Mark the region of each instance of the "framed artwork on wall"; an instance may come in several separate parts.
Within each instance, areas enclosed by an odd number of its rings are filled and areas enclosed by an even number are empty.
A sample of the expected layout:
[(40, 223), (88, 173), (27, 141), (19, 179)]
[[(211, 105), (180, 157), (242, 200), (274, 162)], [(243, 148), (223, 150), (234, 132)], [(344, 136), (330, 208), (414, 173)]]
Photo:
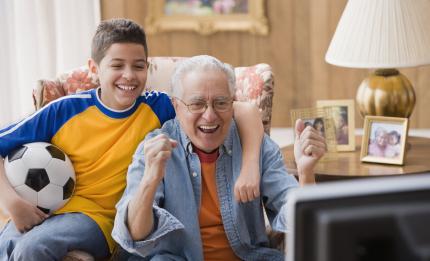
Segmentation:
[(147, 16), (145, 20), (145, 30), (150, 34), (173, 31), (194, 31), (203, 35), (207, 35), (223, 31), (242, 31), (260, 35), (268, 35), (268, 23), (265, 11), (266, 0), (158, 0), (156, 1), (148, 1), (148, 9)]
[(317, 107), (330, 107), (333, 119), (337, 146), (336, 145), (337, 151), (355, 151), (355, 125), (354, 100), (317, 100)]
[(387, 117), (377, 116), (366, 116), (364, 123), (364, 130), (361, 153), (361, 161), (366, 162), (384, 163), (389, 164), (402, 165), (404, 164), (405, 150), (405, 146), (407, 141), (408, 131), (408, 118)]

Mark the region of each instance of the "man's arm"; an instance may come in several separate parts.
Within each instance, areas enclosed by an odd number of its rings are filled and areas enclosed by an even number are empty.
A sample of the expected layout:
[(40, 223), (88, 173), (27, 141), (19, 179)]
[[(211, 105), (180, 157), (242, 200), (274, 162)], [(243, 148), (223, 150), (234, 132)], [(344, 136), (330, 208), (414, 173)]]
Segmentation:
[(315, 178), (314, 169), (319, 159), (325, 154), (326, 150), (326, 145), (325, 140), (315, 129), (310, 126), (304, 128), (304, 124), (302, 120), (298, 119), (295, 125), (295, 135), (294, 154), (297, 165), (299, 181), (300, 185), (303, 186), (307, 184), (315, 184)]
[(260, 175), (259, 162), (261, 143), (264, 133), (260, 112), (256, 106), (247, 102), (234, 102), (234, 117), (236, 122), (240, 137), (243, 151), (241, 172), (234, 188), (234, 193), (235, 197), (238, 201), (245, 202), (250, 201), (258, 197), (260, 194), (259, 188), (260, 184)]
[(166, 161), (170, 158), (173, 148), (176, 147), (177, 142), (170, 139), (165, 135), (161, 134), (151, 139), (147, 140), (144, 145), (145, 165), (144, 175), (141, 181), (137, 192), (129, 202), (127, 219), (129, 231), (132, 238), (135, 241), (141, 240), (145, 238), (150, 234), (154, 227), (153, 208), (153, 202), (157, 188), (164, 176), (165, 172), (165, 167)]
[(278, 145), (266, 135), (263, 140), (261, 159), (261, 167), (263, 173), (261, 183), (261, 198), (266, 211), (267, 216), (271, 222), (272, 229), (279, 232), (286, 232), (286, 220), (283, 214), (282, 206), (286, 205), (288, 191), (299, 186), (298, 182), (294, 176), (288, 174), (283, 157)]
[(22, 233), (28, 231), (45, 220), (49, 216), (44, 213), (35, 206), (20, 197), (12, 187), (6, 177), (4, 165), (4, 159), (0, 155), (0, 189), (1, 193), (0, 200), (0, 205), (5, 207), (6, 210), (10, 215), (18, 231)]
[[(275, 148), (274, 142), (269, 139), (265, 139), (263, 150), (263, 197), (265, 199), (264, 206), (270, 210), (266, 212), (272, 222), (272, 228), (276, 231), (283, 232), (287, 232), (287, 222), (285, 213), (287, 205), (287, 192), (290, 188), (297, 187), (297, 181), (290, 175), (286, 175), (286, 169), (279, 148)], [(295, 130), (295, 134), (294, 154), (298, 169), (298, 173), (300, 186), (315, 183), (315, 178), (314, 169), (319, 159), (324, 155), (326, 148), (325, 139), (314, 129), (310, 126), (304, 128), (304, 122), (300, 119), (296, 121)]]
[(154, 222), (152, 206), (153, 204), (154, 196), (156, 192), (157, 185), (153, 184), (146, 184), (142, 181), (136, 194), (129, 203), (128, 210), (127, 222), (131, 237), (135, 241), (139, 241), (143, 239), (149, 235), (152, 230), (154, 226)]

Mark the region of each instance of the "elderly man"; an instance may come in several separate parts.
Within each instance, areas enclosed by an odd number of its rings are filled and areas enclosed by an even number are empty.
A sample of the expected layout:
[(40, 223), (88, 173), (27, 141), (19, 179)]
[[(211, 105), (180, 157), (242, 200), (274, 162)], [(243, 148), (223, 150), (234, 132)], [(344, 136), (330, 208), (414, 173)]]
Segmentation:
[[(263, 138), (260, 158), (261, 175), (260, 197), (248, 203), (240, 203), (235, 200), (233, 193), (234, 184), (239, 175), (241, 164), (241, 147), (237, 129), (233, 119), (232, 105), (235, 81), (234, 73), (231, 67), (210, 56), (197, 56), (186, 60), (177, 66), (172, 78), (173, 94), (173, 102), (177, 118), (165, 123), (162, 129), (150, 133), (138, 148), (128, 172), (126, 191), (117, 206), (118, 210), (113, 231), (113, 237), (123, 248), (134, 254), (133, 258), (144, 258), (154, 260), (283, 260), (283, 253), (268, 247), (268, 238), (265, 231), (263, 206), (274, 230), (286, 232), (286, 219), (282, 213), (285, 205), (287, 190), (299, 186), (294, 177), (287, 174), (279, 148), (267, 135)], [(300, 184), (315, 183), (313, 168), (325, 151), (325, 140), (311, 127), (304, 128), (304, 123), (300, 121), (296, 124), (295, 154), (298, 165)]]

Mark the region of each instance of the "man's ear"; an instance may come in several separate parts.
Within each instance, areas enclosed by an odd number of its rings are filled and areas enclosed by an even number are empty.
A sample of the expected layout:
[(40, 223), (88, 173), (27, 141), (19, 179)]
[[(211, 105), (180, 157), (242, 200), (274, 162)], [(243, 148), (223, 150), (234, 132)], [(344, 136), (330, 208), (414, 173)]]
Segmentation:
[(92, 74), (96, 74), (97, 76), (98, 72), (98, 64), (91, 58), (89, 59), (88, 60), (88, 66), (89, 70)]
[(177, 100), (174, 98), (176, 97), (171, 97), (171, 101), (173, 106), (175, 110), (176, 112), (177, 110), (178, 103)]

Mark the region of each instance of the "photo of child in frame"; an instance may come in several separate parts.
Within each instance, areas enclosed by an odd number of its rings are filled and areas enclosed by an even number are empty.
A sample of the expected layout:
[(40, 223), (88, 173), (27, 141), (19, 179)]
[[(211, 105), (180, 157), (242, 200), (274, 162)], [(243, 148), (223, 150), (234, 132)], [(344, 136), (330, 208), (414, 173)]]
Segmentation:
[(325, 137), (325, 131), (323, 118), (319, 117), (318, 118), (310, 119), (303, 119), (305, 127), (310, 126), (312, 126), (314, 129), (318, 131), (321, 136)]
[(315, 107), (316, 108), (307, 108), (297, 109), (291, 110), (291, 120), (292, 126), (295, 126), (297, 119), (301, 119), (304, 123), (305, 128), (310, 126), (319, 132), (320, 135), (324, 137), (327, 145), (327, 151), (332, 152), (336, 152), (336, 146), (335, 133), (333, 121), (330, 107), (319, 108)]
[(333, 138), (336, 144), (336, 151), (353, 151), (356, 149), (355, 146), (356, 139), (355, 134), (355, 112), (354, 108), (355, 104), (354, 100), (350, 99), (339, 99), (337, 100), (317, 100), (317, 108), (330, 108), (329, 113), (330, 113), (329, 118), (332, 118), (329, 121), (333, 127), (334, 131), (334, 136)]
[(379, 123), (375, 122), (371, 124), (370, 135), (368, 149), (368, 155), (371, 156), (386, 158), (398, 158), (401, 154), (401, 139), (403, 134), (402, 131), (403, 127), (401, 124), (387, 123)]

